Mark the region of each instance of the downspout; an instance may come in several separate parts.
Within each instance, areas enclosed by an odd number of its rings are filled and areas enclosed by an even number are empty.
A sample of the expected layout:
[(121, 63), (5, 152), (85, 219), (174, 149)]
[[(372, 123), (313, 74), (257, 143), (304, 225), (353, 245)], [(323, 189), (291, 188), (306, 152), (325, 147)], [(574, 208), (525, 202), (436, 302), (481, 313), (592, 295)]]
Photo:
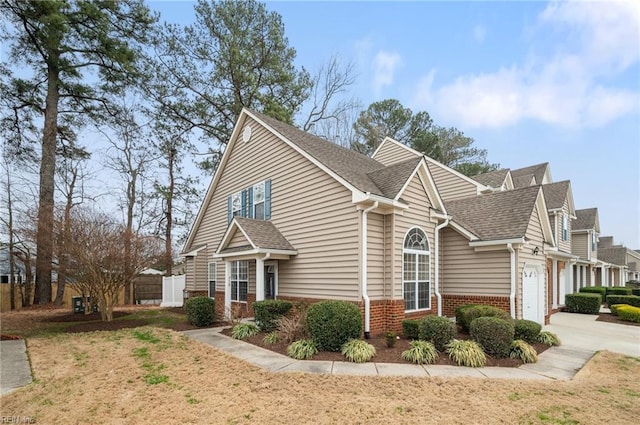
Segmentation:
[(365, 312), (364, 327), (364, 332), (366, 340), (370, 338), (370, 299), (368, 295), (367, 289), (367, 213), (379, 206), (379, 201), (374, 201), (373, 205), (363, 210), (362, 219), (362, 271), (362, 297), (364, 301)]
[(440, 248), (439, 241), (439, 234), (440, 230), (448, 225), (450, 220), (448, 217), (446, 220), (435, 228), (435, 279), (434, 290), (436, 295), (437, 301), (437, 315), (442, 317), (442, 299), (441, 295), (439, 291), (439, 252)]
[(513, 319), (516, 317), (515, 306), (516, 284), (516, 272), (515, 251), (511, 243), (507, 243), (507, 247), (510, 253), (510, 276), (511, 274), (510, 293), (509, 297), (510, 299), (510, 313)]

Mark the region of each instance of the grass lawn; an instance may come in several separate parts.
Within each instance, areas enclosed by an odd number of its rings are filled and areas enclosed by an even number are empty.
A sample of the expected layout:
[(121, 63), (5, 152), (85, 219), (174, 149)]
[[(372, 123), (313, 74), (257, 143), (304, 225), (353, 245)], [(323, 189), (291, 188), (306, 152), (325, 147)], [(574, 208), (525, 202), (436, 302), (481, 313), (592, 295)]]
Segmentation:
[[(114, 331), (79, 333), (40, 332), (26, 339), (34, 376), (34, 383), (0, 399), (2, 416), (27, 416), (42, 424), (97, 423), (103, 424), (210, 423), (232, 424), (309, 423), (333, 424), (356, 423), (413, 424), (417, 423), (598, 424), (602, 423), (635, 424), (640, 416), (640, 359), (601, 352), (570, 382), (524, 381), (472, 379), (357, 377), (270, 373), (186, 337), (177, 332), (154, 325)], [(2, 315), (2, 332), (11, 327), (7, 317)], [(152, 313), (161, 322), (163, 313)]]

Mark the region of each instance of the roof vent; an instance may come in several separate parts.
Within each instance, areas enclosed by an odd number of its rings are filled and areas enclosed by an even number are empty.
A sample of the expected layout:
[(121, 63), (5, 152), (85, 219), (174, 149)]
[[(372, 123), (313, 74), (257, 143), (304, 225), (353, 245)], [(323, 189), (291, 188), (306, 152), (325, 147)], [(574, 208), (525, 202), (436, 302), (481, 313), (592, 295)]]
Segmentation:
[(250, 139), (252, 134), (252, 130), (250, 125), (246, 125), (244, 128), (243, 132), (242, 137), (243, 142), (247, 143)]

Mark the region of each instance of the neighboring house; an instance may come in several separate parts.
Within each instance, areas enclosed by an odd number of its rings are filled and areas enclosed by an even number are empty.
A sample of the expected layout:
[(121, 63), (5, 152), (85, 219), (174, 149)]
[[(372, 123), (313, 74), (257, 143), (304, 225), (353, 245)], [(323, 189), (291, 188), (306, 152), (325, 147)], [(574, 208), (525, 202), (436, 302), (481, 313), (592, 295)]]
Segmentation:
[(570, 180), (559, 182), (544, 184), (542, 188), (548, 211), (548, 215), (554, 238), (557, 246), (545, 250), (547, 261), (547, 271), (548, 279), (551, 285), (548, 295), (551, 312), (557, 312), (565, 303), (565, 294), (573, 292), (573, 286), (571, 265), (580, 258), (572, 253), (572, 235), (571, 222), (576, 219), (576, 214)]
[(542, 185), (552, 183), (552, 179), (548, 163), (542, 163), (510, 171), (514, 186), (517, 188), (533, 185)]
[(634, 268), (637, 268), (637, 262), (640, 255), (632, 251), (621, 245), (614, 245), (613, 237), (609, 236), (601, 237), (597, 245), (599, 259), (604, 263), (602, 267), (602, 279), (606, 286), (624, 286), (629, 279), (629, 271), (631, 268), (628, 262), (630, 257)]
[[(10, 275), (11, 277), (10, 269), (10, 265), (9, 250), (8, 246), (0, 246), (0, 284), (6, 284), (10, 283)], [(24, 264), (20, 261), (16, 259), (14, 263), (14, 282), (18, 284), (24, 283), (26, 279), (26, 270)]]
[(572, 224), (571, 235), (572, 253), (579, 257), (574, 266), (572, 272), (572, 277), (574, 284), (574, 292), (578, 292), (581, 287), (592, 286), (596, 286), (596, 282), (600, 282), (600, 286), (609, 286), (606, 280), (598, 279), (596, 271), (598, 264), (599, 251), (598, 246), (598, 239), (600, 232), (600, 228), (597, 208), (584, 209), (576, 210), (576, 218)]
[[(490, 188), (494, 191), (499, 191), (512, 190), (515, 188), (513, 180), (509, 169), (507, 168), (476, 175), (473, 179), (482, 184)], [(528, 187), (531, 184), (527, 184)]]
[[(386, 138), (371, 159), (261, 114), (245, 110), (241, 112), (218, 169), (208, 189), (182, 253), (185, 259), (186, 291), (191, 295), (215, 296), (217, 311), (230, 315), (237, 307), (251, 314), (253, 301), (271, 298), (313, 302), (329, 298), (350, 301), (362, 308), (366, 333), (401, 329), (401, 320), (432, 314), (451, 314), (452, 305), (464, 298), (457, 297), (457, 291), (509, 310), (514, 317), (526, 317), (541, 322), (547, 317), (544, 246), (555, 247), (541, 187), (536, 186), (507, 192), (484, 194), (491, 189), (393, 140)], [(451, 233), (452, 246), (443, 238)], [(495, 274), (492, 270), (491, 258), (495, 258)]]
[(627, 249), (627, 264), (628, 268), (627, 273), (627, 281), (633, 280), (636, 281), (640, 281), (640, 252), (637, 250), (633, 250)]

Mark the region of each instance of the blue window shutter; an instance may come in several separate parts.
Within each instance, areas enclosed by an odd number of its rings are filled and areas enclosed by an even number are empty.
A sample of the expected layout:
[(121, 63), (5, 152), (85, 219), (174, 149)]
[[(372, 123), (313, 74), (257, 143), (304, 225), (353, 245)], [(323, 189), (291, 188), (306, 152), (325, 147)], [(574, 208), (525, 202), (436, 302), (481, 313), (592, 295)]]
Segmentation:
[(248, 190), (248, 217), (250, 218), (254, 218), (253, 205), (253, 187), (250, 187)]
[(228, 223), (230, 223), (232, 219), (232, 196), (228, 196), (228, 209), (227, 213), (228, 217)]
[(271, 181), (272, 180), (268, 179), (265, 182), (265, 194), (264, 215), (265, 219), (268, 220), (271, 218)]
[(247, 191), (245, 190), (242, 191), (241, 200), (241, 217), (246, 217), (248, 216), (247, 211)]

